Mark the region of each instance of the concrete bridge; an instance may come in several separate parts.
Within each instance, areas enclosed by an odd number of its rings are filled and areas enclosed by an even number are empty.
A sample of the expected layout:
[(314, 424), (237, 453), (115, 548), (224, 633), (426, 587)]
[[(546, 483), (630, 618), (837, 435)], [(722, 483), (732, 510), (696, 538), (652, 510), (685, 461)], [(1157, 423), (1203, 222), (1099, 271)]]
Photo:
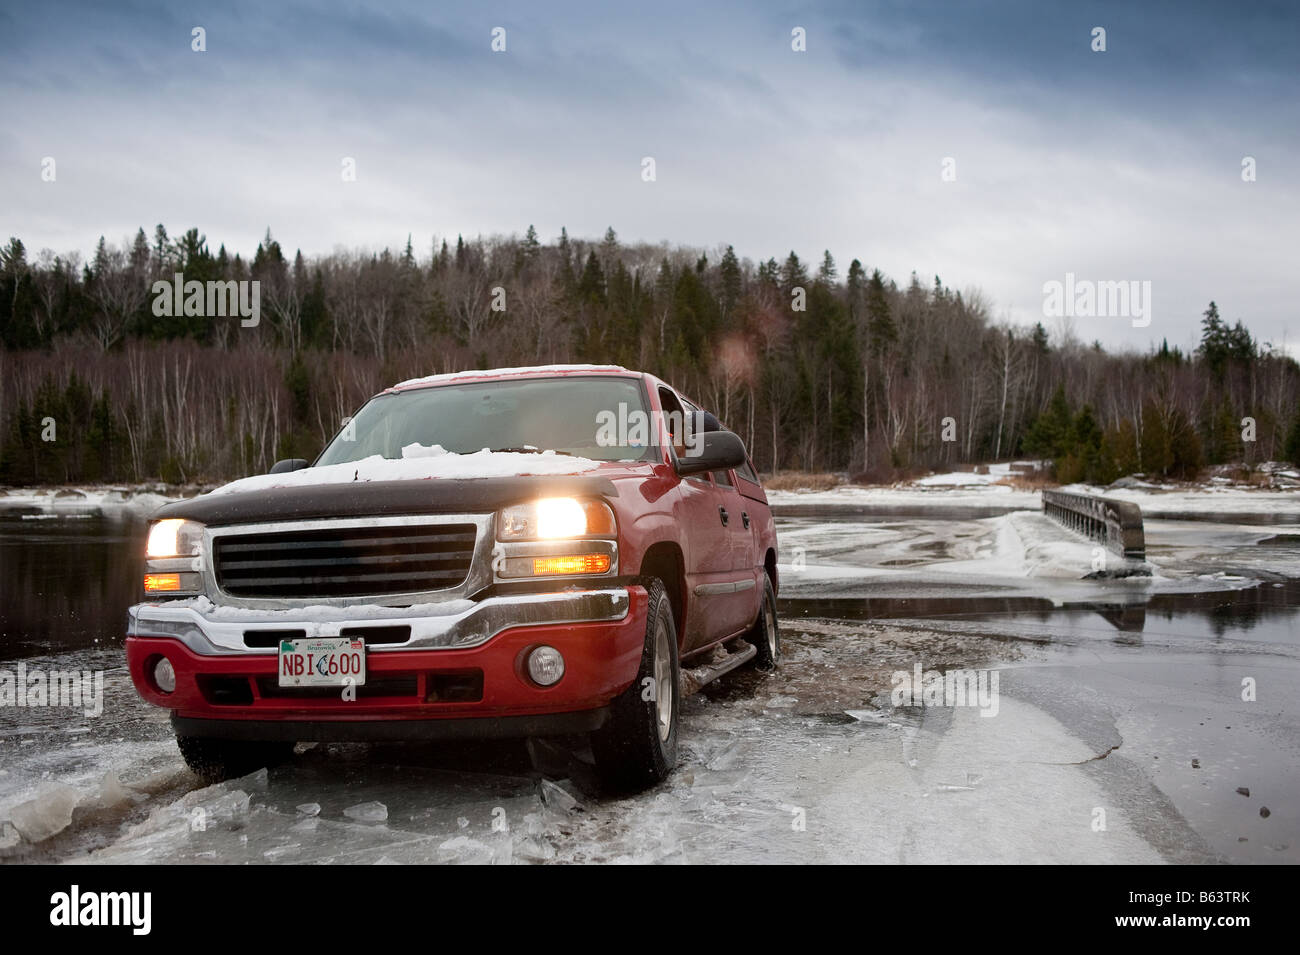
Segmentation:
[(1109, 549), (1123, 557), (1138, 560), (1145, 560), (1145, 545), (1143, 521), (1140, 507), (1133, 503), (1095, 495), (1049, 490), (1043, 490), (1042, 495), (1044, 514), (1071, 530), (1103, 544)]

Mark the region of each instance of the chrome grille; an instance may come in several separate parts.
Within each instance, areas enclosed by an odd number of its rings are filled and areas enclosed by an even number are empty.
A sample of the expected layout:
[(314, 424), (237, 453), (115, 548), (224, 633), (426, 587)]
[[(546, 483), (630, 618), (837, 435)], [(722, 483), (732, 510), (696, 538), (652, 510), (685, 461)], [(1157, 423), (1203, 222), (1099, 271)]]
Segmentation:
[(444, 524), (418, 523), (280, 530), (245, 534), (224, 534), (214, 539), (214, 569), (218, 586), (231, 596), (257, 598), (349, 597), (411, 593), (456, 587), (465, 581), (470, 570), (476, 538), (476, 525), (467, 523)]

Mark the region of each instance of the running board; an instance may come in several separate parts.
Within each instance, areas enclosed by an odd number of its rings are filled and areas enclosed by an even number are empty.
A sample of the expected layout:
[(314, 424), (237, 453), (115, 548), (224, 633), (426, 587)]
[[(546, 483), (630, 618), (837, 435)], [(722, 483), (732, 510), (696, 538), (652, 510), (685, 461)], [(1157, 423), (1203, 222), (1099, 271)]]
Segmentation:
[(709, 662), (681, 670), (682, 692), (684, 696), (689, 696), (708, 684), (753, 659), (757, 654), (757, 648), (743, 639), (735, 640), (740, 648), (734, 651), (725, 651), (725, 656), (720, 657), (716, 651), (713, 659)]

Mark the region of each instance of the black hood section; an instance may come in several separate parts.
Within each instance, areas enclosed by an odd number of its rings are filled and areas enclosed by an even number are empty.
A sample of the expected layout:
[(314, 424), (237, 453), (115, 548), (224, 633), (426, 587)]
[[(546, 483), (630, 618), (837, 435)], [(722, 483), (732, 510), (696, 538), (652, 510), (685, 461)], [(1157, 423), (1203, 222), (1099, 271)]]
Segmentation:
[(587, 476), (513, 476), (459, 480), (433, 479), (325, 484), (206, 495), (165, 505), (153, 514), (153, 519), (184, 518), (212, 526), (260, 522), (397, 515), (489, 512), (511, 504), (542, 496), (592, 496), (616, 498), (617, 488), (608, 478)]

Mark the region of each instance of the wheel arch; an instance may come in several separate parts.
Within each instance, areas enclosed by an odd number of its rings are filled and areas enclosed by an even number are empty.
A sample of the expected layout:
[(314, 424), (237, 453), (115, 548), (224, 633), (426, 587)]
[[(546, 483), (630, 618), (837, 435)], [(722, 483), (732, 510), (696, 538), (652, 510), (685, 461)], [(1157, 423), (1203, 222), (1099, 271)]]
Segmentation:
[(679, 543), (669, 540), (662, 540), (651, 545), (644, 553), (639, 570), (641, 576), (656, 577), (663, 581), (673, 613), (679, 647), (684, 638), (686, 619), (686, 592), (683, 554)]

